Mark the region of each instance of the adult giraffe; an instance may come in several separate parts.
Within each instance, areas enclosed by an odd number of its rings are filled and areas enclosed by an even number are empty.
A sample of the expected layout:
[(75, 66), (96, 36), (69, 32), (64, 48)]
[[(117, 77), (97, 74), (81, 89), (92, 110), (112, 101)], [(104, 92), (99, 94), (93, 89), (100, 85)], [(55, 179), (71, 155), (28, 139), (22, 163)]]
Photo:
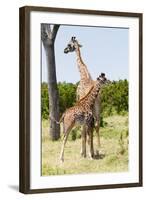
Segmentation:
[[(72, 37), (66, 48), (64, 49), (64, 53), (75, 52), (76, 54), (77, 59), (77, 63), (80, 74), (80, 80), (79, 84), (77, 88), (77, 100), (81, 99), (82, 98), (88, 93), (92, 86), (94, 82), (85, 64), (82, 59), (80, 49), (83, 46), (81, 45), (80, 45), (76, 39), (76, 37)], [(95, 120), (95, 126), (97, 137), (97, 146), (100, 147), (100, 138), (99, 134), (100, 118), (100, 101), (99, 94), (97, 98), (96, 97), (95, 103), (93, 109), (93, 113)], [(86, 135), (87, 137), (86, 130), (86, 125), (83, 126), (82, 134), (82, 138), (81, 155), (85, 157), (86, 157)], [(93, 137), (92, 139), (92, 147), (93, 145)], [(94, 157), (94, 153), (93, 153), (92, 157)], [(92, 151), (94, 152), (94, 150)]]

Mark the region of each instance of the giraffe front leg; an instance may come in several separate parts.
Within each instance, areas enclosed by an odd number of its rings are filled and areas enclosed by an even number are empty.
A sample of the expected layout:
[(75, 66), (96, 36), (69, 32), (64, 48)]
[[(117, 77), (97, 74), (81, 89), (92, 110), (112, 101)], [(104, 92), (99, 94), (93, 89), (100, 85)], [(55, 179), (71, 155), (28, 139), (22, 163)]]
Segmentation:
[(94, 158), (94, 152), (93, 139), (93, 128), (89, 128), (87, 132), (88, 138), (89, 152), (89, 158), (92, 159)]
[(81, 134), (81, 153), (80, 151), (81, 155), (82, 156), (85, 158), (86, 156), (86, 127), (84, 124)]
[(96, 135), (96, 147), (98, 153), (98, 149), (99, 149), (101, 145), (100, 140), (99, 127), (100, 129), (100, 104), (101, 104), (100, 100), (100, 96), (99, 94), (95, 102), (95, 104), (93, 109), (93, 113), (95, 121), (95, 125)]
[(96, 128), (97, 141), (97, 146), (99, 149), (101, 145), (100, 140), (99, 127), (100, 129), (99, 124), (99, 120), (97, 123), (96, 121), (95, 130)]
[(97, 140), (96, 145), (96, 157), (99, 157), (99, 153), (100, 155), (99, 151), (100, 147), (101, 147), (100, 138), (99, 130), (100, 126), (100, 122), (101, 121), (97, 120), (95, 125), (96, 135), (96, 142)]

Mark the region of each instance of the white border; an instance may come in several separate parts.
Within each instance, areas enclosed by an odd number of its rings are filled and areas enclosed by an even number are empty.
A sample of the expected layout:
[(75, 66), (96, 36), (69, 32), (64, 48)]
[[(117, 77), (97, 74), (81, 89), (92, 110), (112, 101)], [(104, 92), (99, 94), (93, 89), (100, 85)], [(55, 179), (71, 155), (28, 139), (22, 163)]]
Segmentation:
[[(48, 188), (67, 187), (79, 186), (96, 185), (117, 184), (126, 183), (135, 183), (139, 181), (139, 135), (138, 137), (139, 130), (138, 117), (139, 109), (139, 104), (138, 100), (139, 94), (139, 48), (139, 23), (138, 18), (123, 17), (101, 16), (57, 13), (39, 12), (31, 12), (30, 34), (31, 32), (30, 43), (31, 49), (30, 53), (31, 61), (31, 89), (30, 93), (31, 99), (31, 107), (30, 114), (31, 112), (30, 120), (31, 118), (30, 143), (30, 150), (31, 154), (30, 161), (30, 189), (39, 189)], [(41, 119), (41, 111), (40, 104), (41, 106), (40, 95), (40, 84), (41, 80), (40, 69), (41, 58), (40, 49), (40, 23), (48, 23), (80, 25), (102, 26), (119, 27), (129, 27), (129, 83), (129, 125), (130, 134), (129, 143), (129, 172), (123, 173), (90, 174), (84, 175), (69, 175), (57, 176), (41, 177), (41, 156), (40, 154), (41, 150), (41, 133), (40, 135), (41, 125), (40, 121)]]

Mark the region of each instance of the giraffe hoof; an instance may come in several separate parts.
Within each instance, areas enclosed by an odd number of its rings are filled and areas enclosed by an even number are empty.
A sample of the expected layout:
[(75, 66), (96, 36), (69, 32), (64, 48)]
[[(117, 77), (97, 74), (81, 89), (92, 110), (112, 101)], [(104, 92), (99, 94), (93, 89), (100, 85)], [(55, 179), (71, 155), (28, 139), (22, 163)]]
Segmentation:
[(99, 156), (100, 154), (99, 150), (96, 150), (96, 156)]
[(89, 156), (90, 160), (93, 160), (94, 158), (94, 154), (91, 155), (90, 153)]
[(63, 163), (64, 162), (64, 158), (60, 158), (60, 163)]
[(80, 156), (86, 158), (86, 153), (82, 152), (80, 154), (82, 155)]
[(93, 157), (91, 156), (88, 157), (90, 158), (88, 159), (93, 160)]

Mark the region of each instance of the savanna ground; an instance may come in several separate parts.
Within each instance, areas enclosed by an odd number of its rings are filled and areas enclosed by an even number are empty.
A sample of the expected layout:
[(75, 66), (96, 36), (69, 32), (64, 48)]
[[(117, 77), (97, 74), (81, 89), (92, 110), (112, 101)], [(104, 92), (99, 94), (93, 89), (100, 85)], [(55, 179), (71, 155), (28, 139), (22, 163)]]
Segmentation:
[[(49, 123), (46, 119), (42, 121), (42, 176), (52, 175), (75, 174), (99, 173), (110, 172), (121, 172), (128, 171), (128, 116), (127, 114), (123, 116), (116, 115), (104, 118), (104, 127), (100, 128), (101, 144), (99, 151), (99, 156), (96, 158), (91, 160), (88, 156), (88, 154), (86, 158), (82, 158), (80, 154), (81, 142), (80, 134), (82, 129), (76, 128), (71, 132), (69, 137), (65, 148), (64, 159), (65, 159), (64, 163), (60, 163), (59, 158), (62, 143), (62, 139), (55, 141), (50, 141), (48, 131)], [(94, 150), (96, 147), (96, 141), (95, 130), (94, 133)], [(87, 151), (88, 153), (88, 148)]]

